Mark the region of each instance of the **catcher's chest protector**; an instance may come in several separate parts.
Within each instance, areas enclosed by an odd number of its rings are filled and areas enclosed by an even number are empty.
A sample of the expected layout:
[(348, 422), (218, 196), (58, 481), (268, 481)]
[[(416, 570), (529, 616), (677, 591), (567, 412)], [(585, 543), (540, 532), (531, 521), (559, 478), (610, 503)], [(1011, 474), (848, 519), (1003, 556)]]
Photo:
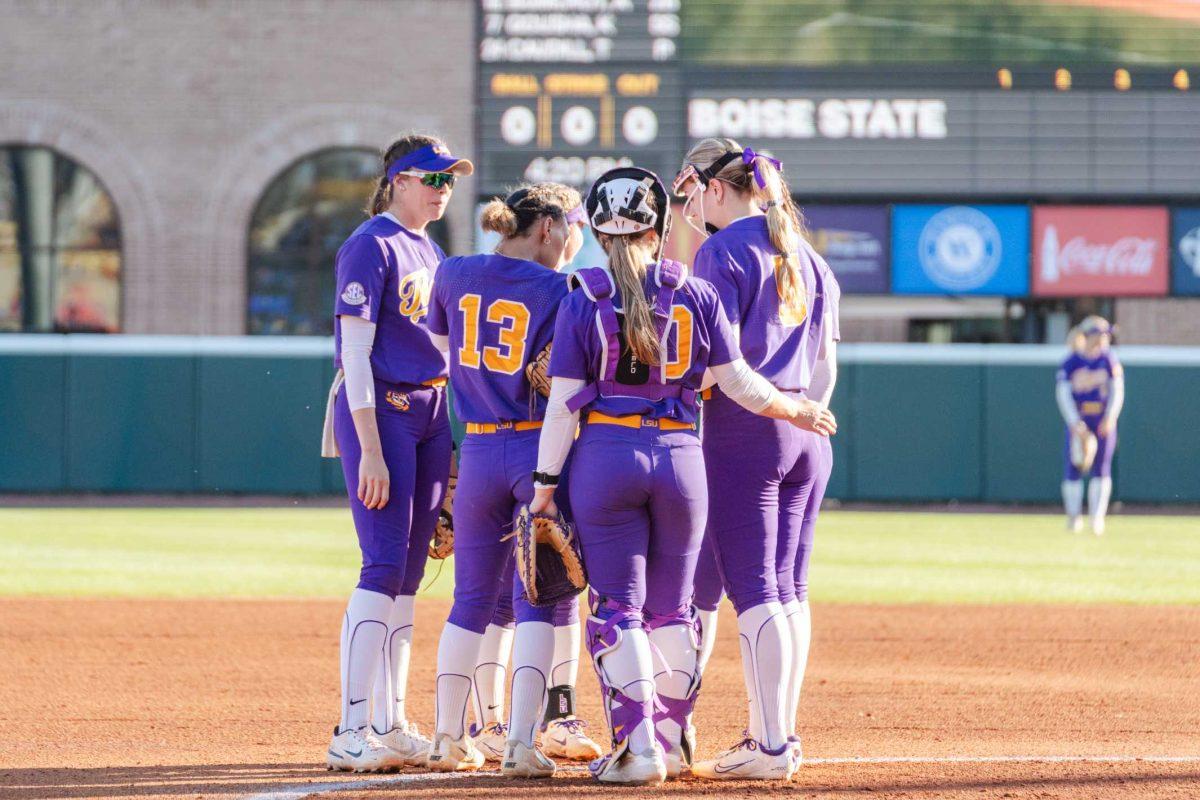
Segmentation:
[(614, 286), (613, 279), (605, 270), (598, 268), (580, 269), (570, 277), (573, 285), (581, 288), (596, 305), (596, 315), (604, 340), (600, 378), (582, 389), (567, 402), (568, 409), (574, 413), (599, 397), (636, 397), (656, 401), (675, 397), (690, 405), (694, 404), (697, 392), (679, 385), (667, 384), (665, 378), (667, 335), (671, 321), (671, 309), (676, 289), (684, 283), (687, 268), (681, 263), (664, 259), (655, 266), (654, 279), (658, 287), (653, 308), (654, 319), (663, 354), (658, 367), (648, 367), (641, 383), (622, 382), (617, 377), (622, 360), (622, 344), (620, 323), (613, 302)]

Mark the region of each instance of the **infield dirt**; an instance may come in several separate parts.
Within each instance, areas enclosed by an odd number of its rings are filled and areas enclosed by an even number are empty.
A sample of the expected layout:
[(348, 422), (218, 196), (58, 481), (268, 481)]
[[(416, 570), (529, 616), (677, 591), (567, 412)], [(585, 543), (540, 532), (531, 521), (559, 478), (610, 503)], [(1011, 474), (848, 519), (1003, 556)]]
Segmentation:
[[(1195, 798), (1200, 790), (1200, 608), (1125, 606), (824, 606), (814, 608), (815, 639), (801, 716), (806, 755), (814, 759), (873, 758), (874, 763), (812, 763), (790, 784), (710, 784), (688, 779), (652, 791), (598, 787), (576, 769), (550, 782), (511, 783), (492, 774), (430, 781), (422, 777), (338, 792), (336, 798), (398, 796), (491, 797), (508, 790), (530, 798), (577, 795), (749, 797), (780, 793), (802, 797), (943, 798)], [(289, 790), (293, 796), (357, 778), (327, 773), (320, 764), (338, 709), (337, 632), (343, 605), (330, 601), (166, 601), (0, 599), (0, 798), (240, 797)], [(745, 717), (734, 617), (726, 605), (718, 644), (697, 711), (702, 757), (736, 741)], [(427, 730), (432, 720), (433, 658), (448, 602), (421, 598), (409, 695), (410, 715)], [(582, 712), (602, 740), (595, 676), (584, 663), (579, 690)], [(1182, 761), (1055, 761), (1061, 757), (1176, 757)], [(879, 763), (879, 758), (947, 759), (932, 763)], [(970, 761), (1005, 756), (1047, 757), (1044, 761)]]

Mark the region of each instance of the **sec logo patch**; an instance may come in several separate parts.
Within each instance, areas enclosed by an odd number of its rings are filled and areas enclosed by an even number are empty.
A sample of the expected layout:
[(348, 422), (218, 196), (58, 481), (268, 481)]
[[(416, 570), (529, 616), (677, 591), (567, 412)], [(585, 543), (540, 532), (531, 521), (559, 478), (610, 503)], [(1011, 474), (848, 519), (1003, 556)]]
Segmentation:
[(408, 411), (410, 407), (410, 401), (407, 394), (392, 390), (388, 390), (384, 398), (388, 404), (400, 411)]
[(356, 306), (364, 304), (367, 298), (363, 286), (357, 282), (351, 282), (345, 288), (340, 298), (347, 304)]

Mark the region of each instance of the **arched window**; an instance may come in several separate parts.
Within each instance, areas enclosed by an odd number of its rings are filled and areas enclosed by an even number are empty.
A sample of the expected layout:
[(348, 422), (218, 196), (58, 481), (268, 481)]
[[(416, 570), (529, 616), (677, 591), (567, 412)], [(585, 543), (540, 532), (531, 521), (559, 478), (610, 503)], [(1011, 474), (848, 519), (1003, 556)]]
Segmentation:
[[(377, 178), (380, 165), (378, 153), (365, 149), (330, 149), (313, 154), (292, 165), (270, 183), (254, 210), (249, 233), (248, 286), (248, 333), (257, 334), (331, 335), (335, 256), (342, 243), (365, 218), (364, 210)], [(430, 225), (429, 234), (444, 246), (445, 223)]]
[(46, 147), (0, 144), (0, 331), (117, 332), (120, 328), (121, 245), (120, 225), (114, 201), (95, 174), (76, 162)]

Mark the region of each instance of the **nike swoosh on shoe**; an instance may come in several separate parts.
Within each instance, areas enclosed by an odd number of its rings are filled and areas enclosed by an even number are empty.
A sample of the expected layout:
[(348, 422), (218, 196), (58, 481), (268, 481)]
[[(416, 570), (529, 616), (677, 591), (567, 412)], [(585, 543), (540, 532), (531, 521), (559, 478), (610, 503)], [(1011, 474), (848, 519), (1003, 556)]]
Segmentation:
[(747, 760), (724, 769), (722, 769), (720, 765), (714, 766), (714, 771), (720, 774), (724, 774), (732, 771), (751, 762), (751, 760)]

